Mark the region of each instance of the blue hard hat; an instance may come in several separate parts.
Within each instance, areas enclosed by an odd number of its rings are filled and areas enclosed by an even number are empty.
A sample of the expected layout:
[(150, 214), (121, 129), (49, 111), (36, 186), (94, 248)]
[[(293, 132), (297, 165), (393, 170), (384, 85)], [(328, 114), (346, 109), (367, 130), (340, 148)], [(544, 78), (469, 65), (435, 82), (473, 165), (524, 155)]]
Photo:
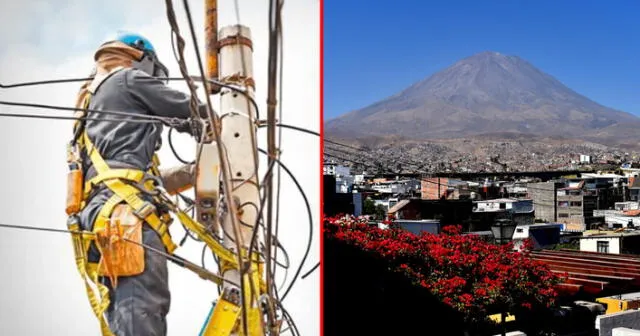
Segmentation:
[(128, 45), (139, 50), (150, 53), (155, 54), (155, 50), (153, 46), (150, 41), (146, 38), (140, 35), (135, 33), (125, 32), (119, 32), (116, 38), (116, 40)]

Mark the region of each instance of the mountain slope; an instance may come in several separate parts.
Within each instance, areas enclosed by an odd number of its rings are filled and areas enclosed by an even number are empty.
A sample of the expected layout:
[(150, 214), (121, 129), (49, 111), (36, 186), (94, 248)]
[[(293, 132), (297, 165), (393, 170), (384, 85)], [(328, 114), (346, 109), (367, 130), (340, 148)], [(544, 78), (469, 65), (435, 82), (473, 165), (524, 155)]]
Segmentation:
[(464, 59), (393, 96), (362, 109), (350, 112), (325, 123), (325, 135), (345, 138), (397, 135), (414, 138), (457, 138), (489, 133), (516, 132), (547, 136), (573, 137), (589, 139), (621, 140), (636, 134), (640, 124), (640, 119), (631, 114), (607, 108), (573, 91), (551, 76), (542, 72), (521, 58), (492, 52), (483, 52)]

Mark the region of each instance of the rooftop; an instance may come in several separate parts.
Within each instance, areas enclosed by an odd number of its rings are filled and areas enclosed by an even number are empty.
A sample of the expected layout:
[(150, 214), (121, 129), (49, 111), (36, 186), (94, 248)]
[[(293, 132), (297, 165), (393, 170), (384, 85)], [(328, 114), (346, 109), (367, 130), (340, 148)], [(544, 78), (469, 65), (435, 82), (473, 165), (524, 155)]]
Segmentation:
[(494, 199), (488, 200), (474, 201), (474, 203), (497, 203), (495, 202), (504, 203), (512, 203), (521, 201), (517, 199), (506, 198), (502, 198), (500, 199)]
[(587, 173), (583, 173), (582, 176), (584, 178), (623, 178), (626, 176), (615, 174), (607, 174)]
[(555, 226), (562, 227), (563, 224), (561, 223), (537, 223), (533, 224), (530, 224), (518, 225), (518, 227), (526, 227), (530, 228), (543, 227), (548, 227)]
[(387, 211), (387, 213), (394, 213), (398, 211), (411, 202), (410, 201), (409, 199), (404, 199), (402, 200), (401, 200)]
[(568, 273), (569, 277), (564, 284), (557, 287), (564, 294), (574, 294), (582, 290), (592, 294), (596, 294), (605, 290), (621, 293), (626, 293), (628, 286), (640, 283), (640, 257), (636, 255), (611, 254), (560, 249), (562, 250), (549, 250), (531, 251), (531, 257), (548, 265), (552, 272), (559, 274)]
[(602, 238), (616, 238), (628, 236), (635, 236), (640, 235), (640, 231), (623, 229), (616, 230), (590, 230), (584, 231), (583, 236), (579, 239)]

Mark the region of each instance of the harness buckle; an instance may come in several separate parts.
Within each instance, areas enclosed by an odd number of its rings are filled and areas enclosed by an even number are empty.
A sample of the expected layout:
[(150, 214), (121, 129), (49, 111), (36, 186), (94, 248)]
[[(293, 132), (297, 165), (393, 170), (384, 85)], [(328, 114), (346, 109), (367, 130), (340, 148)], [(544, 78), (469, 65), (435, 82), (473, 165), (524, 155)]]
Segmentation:
[(143, 205), (143, 206), (138, 209), (134, 209), (133, 213), (140, 218), (144, 220), (150, 215), (156, 211), (156, 206), (151, 203), (147, 201), (145, 201)]

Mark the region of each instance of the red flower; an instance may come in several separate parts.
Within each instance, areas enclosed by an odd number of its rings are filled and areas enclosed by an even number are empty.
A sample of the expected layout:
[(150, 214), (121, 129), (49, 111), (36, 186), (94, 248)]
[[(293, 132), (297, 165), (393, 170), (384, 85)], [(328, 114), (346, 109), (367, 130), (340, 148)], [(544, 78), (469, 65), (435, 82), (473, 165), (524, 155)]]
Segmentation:
[(399, 272), (447, 304), (457, 309), (468, 318), (472, 319), (494, 313), (496, 305), (505, 302), (512, 302), (510, 309), (517, 305), (529, 309), (535, 307), (549, 307), (555, 303), (556, 293), (553, 286), (563, 277), (551, 272), (543, 263), (531, 259), (526, 250), (522, 253), (513, 251), (513, 245), (499, 246), (482, 241), (479, 237), (460, 235), (462, 228), (458, 225), (444, 227), (441, 235), (423, 233), (416, 235), (392, 226), (387, 229), (380, 229), (367, 223), (366, 219), (349, 216), (325, 218), (323, 230), (326, 238), (334, 239), (355, 246), (387, 260), (390, 269)]

